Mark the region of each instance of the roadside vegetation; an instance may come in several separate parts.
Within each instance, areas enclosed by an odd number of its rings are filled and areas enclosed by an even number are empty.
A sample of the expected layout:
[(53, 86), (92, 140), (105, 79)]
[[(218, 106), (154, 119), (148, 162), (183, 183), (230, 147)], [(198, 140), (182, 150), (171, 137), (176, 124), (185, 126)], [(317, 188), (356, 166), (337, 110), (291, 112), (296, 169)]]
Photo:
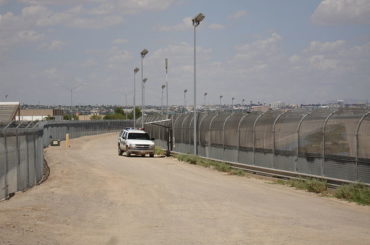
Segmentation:
[(160, 147), (156, 146), (155, 149), (155, 155), (157, 155), (161, 156), (165, 155), (165, 150), (164, 150)]
[(202, 166), (208, 168), (215, 169), (219, 171), (228, 173), (232, 175), (245, 176), (246, 172), (245, 171), (233, 168), (228, 164), (223, 162), (217, 161), (201, 158), (197, 156), (191, 155), (181, 154), (177, 154), (179, 155), (175, 155), (175, 156), (178, 160), (183, 162), (187, 162), (191, 164)]
[(334, 197), (363, 205), (370, 205), (370, 187), (361, 183), (351, 184), (345, 184), (333, 190), (329, 191), (328, 185), (326, 181), (318, 179), (312, 178), (302, 178), (300, 179), (294, 179), (284, 180), (280, 179), (274, 182), (276, 183), (285, 185), (299, 189), (320, 194), (324, 196)]
[(360, 183), (356, 183), (358, 184), (350, 184), (341, 186), (337, 189), (335, 193), (335, 197), (346, 200), (351, 201), (364, 205), (370, 205), (370, 187), (367, 186)]
[[(319, 194), (322, 196), (334, 197), (363, 205), (370, 205), (370, 187), (366, 185), (360, 183), (354, 184), (346, 184), (339, 187), (335, 189), (329, 189), (328, 183), (324, 180), (313, 178), (300, 178), (298, 179), (278, 179), (273, 182), (279, 184), (280, 184), (296, 188), (302, 190)], [(197, 156), (184, 154), (177, 154), (173, 156), (180, 161), (209, 168), (228, 173), (232, 175), (245, 176), (246, 172), (245, 171), (233, 168), (232, 166), (224, 162), (206, 159)]]

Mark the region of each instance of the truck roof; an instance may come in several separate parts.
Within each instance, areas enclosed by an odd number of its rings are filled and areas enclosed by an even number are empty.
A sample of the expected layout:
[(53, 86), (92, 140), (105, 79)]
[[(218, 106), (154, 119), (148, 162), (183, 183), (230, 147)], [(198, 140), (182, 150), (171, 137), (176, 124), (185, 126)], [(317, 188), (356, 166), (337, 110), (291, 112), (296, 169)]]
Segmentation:
[(130, 128), (129, 129), (125, 129), (125, 131), (127, 131), (129, 133), (148, 133), (143, 130)]

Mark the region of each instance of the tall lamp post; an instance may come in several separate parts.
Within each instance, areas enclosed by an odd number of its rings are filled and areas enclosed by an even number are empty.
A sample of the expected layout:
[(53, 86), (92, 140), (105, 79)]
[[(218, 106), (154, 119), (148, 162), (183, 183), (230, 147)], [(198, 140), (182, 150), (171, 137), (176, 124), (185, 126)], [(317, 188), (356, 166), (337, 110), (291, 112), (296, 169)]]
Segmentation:
[(143, 98), (142, 96), (142, 125), (141, 125), (143, 129), (144, 127), (144, 121), (145, 111), (144, 113), (145, 105), (145, 83), (147, 82), (147, 78), (144, 78), (142, 81), (142, 92), (143, 90), (142, 94)]
[(164, 88), (166, 88), (166, 85), (162, 85), (161, 87), (162, 91), (161, 96), (161, 110), (162, 114), (164, 113), (163, 110), (164, 112), (163, 107), (163, 96)]
[(187, 102), (186, 104), (186, 94), (188, 90), (186, 88), (184, 91), (184, 110), (183, 110), (185, 113), (186, 106)]
[(169, 59), (165, 58), (165, 68), (166, 74), (165, 79), (166, 95), (166, 111), (167, 117), (168, 119), (169, 112), (168, 97), (168, 82), (167, 78), (168, 70), (168, 60)]
[(193, 137), (194, 145), (194, 155), (198, 154), (197, 153), (197, 140), (196, 142), (197, 136), (197, 117), (196, 112), (197, 114), (196, 103), (196, 28), (205, 17), (202, 13), (199, 13), (197, 16), (192, 19), (192, 21), (194, 28), (194, 109), (194, 121), (193, 119), (194, 125), (194, 139)]
[(204, 94), (204, 106), (206, 106), (206, 98), (208, 94), (206, 91)]
[(232, 112), (234, 109), (234, 102), (235, 98), (233, 96), (232, 98)]
[(221, 95), (219, 96), (220, 100), (220, 110), (221, 112), (222, 104), (222, 100), (223, 96)]
[(133, 103), (133, 116), (134, 124), (134, 128), (136, 128), (136, 75), (138, 71), (139, 73), (139, 68), (135, 67), (137, 68), (134, 68), (134, 88)]
[(141, 107), (142, 111), (141, 110), (142, 114), (142, 128), (144, 128), (144, 85), (145, 81), (144, 83), (143, 70), (143, 62), (144, 58), (148, 53), (149, 51), (147, 49), (143, 49), (140, 54), (141, 54), (141, 73), (142, 89), (142, 109)]

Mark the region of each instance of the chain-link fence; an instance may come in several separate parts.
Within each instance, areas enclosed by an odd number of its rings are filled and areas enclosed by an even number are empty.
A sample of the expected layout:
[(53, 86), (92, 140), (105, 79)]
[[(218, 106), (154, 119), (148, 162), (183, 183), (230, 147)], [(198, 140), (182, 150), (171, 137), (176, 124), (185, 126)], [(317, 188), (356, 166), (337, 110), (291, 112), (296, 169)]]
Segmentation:
[[(370, 114), (367, 108), (337, 108), (335, 109), (326, 109), (306, 110), (302, 109), (288, 110), (271, 110), (264, 112), (243, 113), (239, 112), (212, 112), (198, 113), (197, 138), (197, 149), (198, 155), (222, 160), (317, 176), (370, 183)], [(193, 154), (193, 113), (173, 115), (172, 118), (174, 151)], [(163, 133), (159, 133), (161, 127), (151, 126), (151, 132), (161, 145), (166, 139)], [(154, 120), (161, 120), (166, 116), (157, 116)], [(150, 122), (151, 118), (147, 117), (146, 122)]]
[(128, 120), (122, 121), (103, 121), (91, 121), (85, 122), (81, 121), (55, 122), (52, 121), (35, 123), (33, 122), (11, 122), (10, 124), (0, 126), (0, 200), (8, 198), (13, 192), (25, 190), (35, 185), (42, 179), (45, 168), (44, 163), (43, 148), (48, 146), (52, 140), (65, 140), (67, 132), (72, 139), (81, 136), (94, 135), (118, 131), (126, 127), (132, 127), (133, 122)]

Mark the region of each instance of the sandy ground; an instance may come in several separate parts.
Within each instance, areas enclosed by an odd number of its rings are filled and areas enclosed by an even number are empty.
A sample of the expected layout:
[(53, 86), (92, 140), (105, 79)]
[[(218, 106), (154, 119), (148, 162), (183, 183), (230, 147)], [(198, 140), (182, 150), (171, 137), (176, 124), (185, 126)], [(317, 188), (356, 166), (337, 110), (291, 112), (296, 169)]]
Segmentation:
[(125, 244), (197, 245), (202, 244), (319, 244), (370, 244), (370, 208), (297, 190), (287, 187), (270, 183), (266, 180), (226, 175), (217, 171), (179, 162), (172, 158), (150, 158), (117, 156), (116, 133), (82, 138), (72, 140), (72, 147), (68, 149), (63, 146), (46, 148), (46, 157), (51, 169), (51, 175), (47, 181), (23, 193), (18, 193), (8, 201), (0, 202), (0, 244), (106, 244), (110, 245)]

